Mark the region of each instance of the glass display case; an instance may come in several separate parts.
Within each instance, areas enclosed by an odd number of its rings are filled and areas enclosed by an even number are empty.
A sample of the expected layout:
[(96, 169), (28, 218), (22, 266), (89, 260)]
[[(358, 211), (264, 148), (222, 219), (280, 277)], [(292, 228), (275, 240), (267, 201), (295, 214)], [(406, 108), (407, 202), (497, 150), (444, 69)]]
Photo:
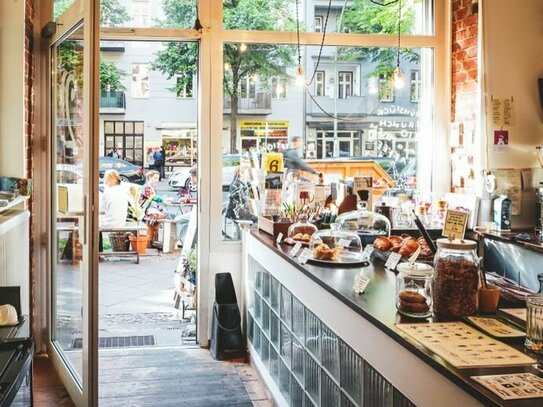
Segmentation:
[(361, 252), (362, 246), (361, 240), (357, 233), (347, 230), (343, 230), (338, 223), (332, 223), (329, 229), (323, 229), (316, 232), (312, 235), (309, 246), (313, 253), (313, 257), (310, 260), (322, 262), (330, 262), (340, 264), (356, 264), (368, 261)]
[(356, 232), (364, 245), (368, 244), (372, 244), (375, 239), (379, 236), (390, 237), (391, 224), (388, 218), (381, 214), (368, 210), (367, 206), (365, 202), (358, 203), (358, 209), (354, 211), (350, 211), (342, 214), (337, 217), (337, 222), (340, 226), (342, 230)]
[(309, 244), (310, 241), (313, 234), (317, 231), (317, 227), (308, 221), (307, 217), (304, 213), (298, 216), (298, 221), (294, 223), (289, 227), (288, 232), (287, 243), (295, 243), (300, 242), (304, 244)]

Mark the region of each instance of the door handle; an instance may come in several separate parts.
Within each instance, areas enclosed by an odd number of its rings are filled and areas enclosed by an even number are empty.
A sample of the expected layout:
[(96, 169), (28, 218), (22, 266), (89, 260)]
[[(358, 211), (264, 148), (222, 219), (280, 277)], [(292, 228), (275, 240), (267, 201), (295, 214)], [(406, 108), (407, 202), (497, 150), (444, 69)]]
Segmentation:
[(83, 230), (79, 233), (83, 235), (79, 238), (83, 240), (82, 241), (83, 245), (86, 245), (87, 241), (86, 230), (87, 232), (87, 215), (88, 199), (88, 195), (84, 194), (83, 211)]

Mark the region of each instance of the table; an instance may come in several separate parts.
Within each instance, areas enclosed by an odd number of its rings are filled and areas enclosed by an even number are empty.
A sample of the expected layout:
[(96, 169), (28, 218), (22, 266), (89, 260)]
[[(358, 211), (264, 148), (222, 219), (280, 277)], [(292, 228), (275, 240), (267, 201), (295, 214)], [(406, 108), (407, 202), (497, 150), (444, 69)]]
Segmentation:
[[(147, 225), (126, 225), (128, 226), (107, 228), (101, 227), (99, 231), (105, 233), (112, 232), (135, 232), (137, 238), (139, 237), (141, 231), (147, 231)], [(123, 257), (136, 256), (136, 264), (139, 264), (140, 256), (139, 252), (136, 250), (132, 250), (128, 251), (115, 251), (99, 252), (99, 255), (104, 256), (112, 256)]]

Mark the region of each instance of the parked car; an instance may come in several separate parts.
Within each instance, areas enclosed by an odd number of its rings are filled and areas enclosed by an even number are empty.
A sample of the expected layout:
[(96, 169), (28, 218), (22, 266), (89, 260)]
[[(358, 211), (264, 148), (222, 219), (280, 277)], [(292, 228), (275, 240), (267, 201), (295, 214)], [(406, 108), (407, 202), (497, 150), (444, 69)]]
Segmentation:
[(143, 168), (123, 160), (117, 159), (110, 157), (99, 157), (99, 175), (102, 179), (105, 171), (109, 169), (113, 169), (119, 172), (122, 181), (143, 185), (146, 181)]

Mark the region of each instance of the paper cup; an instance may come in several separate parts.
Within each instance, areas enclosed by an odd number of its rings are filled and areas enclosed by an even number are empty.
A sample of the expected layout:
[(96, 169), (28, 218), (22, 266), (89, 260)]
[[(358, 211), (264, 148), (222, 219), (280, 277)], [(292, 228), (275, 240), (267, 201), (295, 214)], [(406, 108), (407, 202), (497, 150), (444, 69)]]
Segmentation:
[(479, 313), (495, 313), (499, 302), (501, 289), (499, 287), (492, 285), (488, 285), (488, 287), (481, 287), (479, 291)]

